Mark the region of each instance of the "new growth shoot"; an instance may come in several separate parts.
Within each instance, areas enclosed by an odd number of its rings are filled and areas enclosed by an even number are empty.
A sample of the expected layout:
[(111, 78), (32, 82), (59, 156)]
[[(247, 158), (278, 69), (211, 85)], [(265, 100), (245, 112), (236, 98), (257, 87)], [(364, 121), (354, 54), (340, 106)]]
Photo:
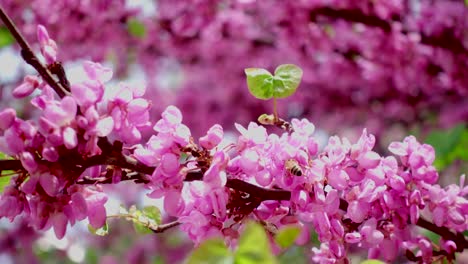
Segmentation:
[(276, 98), (285, 98), (291, 96), (297, 89), (301, 81), (303, 73), (302, 69), (293, 64), (282, 64), (275, 69), (274, 75), (269, 72), (268, 70), (260, 68), (248, 68), (244, 70), (247, 77), (247, 82), (248, 88), (252, 95), (258, 99), (267, 100), (273, 98), (273, 111), (274, 123), (279, 121), (276, 104), (277, 106)]
[(273, 98), (273, 115), (263, 114), (258, 118), (259, 123), (266, 125), (275, 125), (286, 130), (290, 130), (290, 124), (284, 120), (279, 118), (277, 110), (277, 98), (285, 98), (294, 94), (301, 81), (303, 73), (302, 69), (293, 64), (282, 64), (275, 69), (274, 76), (268, 70), (260, 68), (248, 68), (244, 70), (247, 77), (247, 82), (248, 88), (252, 95), (258, 99), (267, 100)]

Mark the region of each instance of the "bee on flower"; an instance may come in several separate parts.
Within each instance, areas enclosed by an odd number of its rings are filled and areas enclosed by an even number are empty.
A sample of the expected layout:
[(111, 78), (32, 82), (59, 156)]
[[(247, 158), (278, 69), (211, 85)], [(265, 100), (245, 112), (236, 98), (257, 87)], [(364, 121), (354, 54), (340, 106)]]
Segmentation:
[(285, 167), (286, 171), (295, 176), (301, 176), (304, 174), (302, 169), (297, 160), (293, 159), (287, 159), (285, 163)]

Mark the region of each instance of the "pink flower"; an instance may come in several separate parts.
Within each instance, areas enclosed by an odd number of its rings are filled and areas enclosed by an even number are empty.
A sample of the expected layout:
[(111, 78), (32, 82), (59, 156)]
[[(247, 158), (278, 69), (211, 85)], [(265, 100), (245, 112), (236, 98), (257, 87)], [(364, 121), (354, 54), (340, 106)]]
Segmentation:
[(90, 225), (94, 228), (96, 228), (96, 229), (101, 227), (105, 224), (106, 220), (106, 210), (104, 206), (104, 205), (107, 200), (107, 196), (102, 193), (92, 191), (87, 194), (85, 200), (86, 198), (87, 206), (87, 213)]
[(47, 31), (45, 27), (41, 25), (37, 25), (37, 36), (41, 48), (41, 52), (42, 54), (46, 60), (47, 64), (51, 64), (55, 62), (57, 58), (57, 53), (58, 49), (56, 44), (55, 41), (50, 38)]
[(199, 141), (201, 146), (207, 149), (212, 149), (220, 143), (223, 138), (223, 129), (220, 125), (216, 124), (209, 129), (206, 136), (200, 138)]
[(22, 98), (27, 96), (31, 94), (39, 85), (39, 81), (37, 77), (29, 75), (24, 78), (24, 82), (13, 90), (13, 96), (17, 98)]

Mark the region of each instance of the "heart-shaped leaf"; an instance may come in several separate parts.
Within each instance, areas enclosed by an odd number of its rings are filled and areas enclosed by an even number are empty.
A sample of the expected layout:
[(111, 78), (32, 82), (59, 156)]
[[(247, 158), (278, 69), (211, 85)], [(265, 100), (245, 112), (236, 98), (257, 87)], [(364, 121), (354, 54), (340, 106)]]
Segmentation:
[(275, 71), (274, 82), (274, 98), (283, 98), (287, 97), (291, 95), (295, 92), (299, 85), (301, 81), (303, 73), (302, 69), (295, 65), (291, 64), (284, 64), (277, 67)]
[(267, 100), (273, 97), (274, 92), (273, 89), (273, 75), (268, 71), (264, 69), (258, 68), (246, 68), (245, 72), (247, 76), (247, 83), (249, 90), (253, 96), (259, 99)]
[(248, 68), (244, 70), (247, 77), (247, 83), (249, 90), (253, 96), (259, 99), (267, 100), (273, 98), (284, 98), (293, 94), (298, 87), (302, 78), (303, 72), (298, 66), (291, 64), (285, 64), (277, 67), (274, 76), (267, 70), (259, 68)]

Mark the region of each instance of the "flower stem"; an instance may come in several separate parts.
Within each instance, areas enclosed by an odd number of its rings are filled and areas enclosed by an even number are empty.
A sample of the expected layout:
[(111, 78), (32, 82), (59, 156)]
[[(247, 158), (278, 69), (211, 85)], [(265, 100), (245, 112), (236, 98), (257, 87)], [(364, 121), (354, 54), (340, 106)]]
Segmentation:
[(21, 55), (24, 60), (33, 67), (41, 76), (55, 91), (58, 95), (62, 98), (67, 95), (67, 91), (60, 83), (56, 82), (51, 73), (40, 61), (36, 56), (32, 50), (28, 43), (11, 20), (9, 16), (5, 13), (2, 7), (0, 5), (0, 18), (17, 42), (21, 48)]
[(278, 114), (277, 111), (277, 99), (275, 98), (273, 98), (273, 109), (274, 121), (276, 124), (279, 120)]

